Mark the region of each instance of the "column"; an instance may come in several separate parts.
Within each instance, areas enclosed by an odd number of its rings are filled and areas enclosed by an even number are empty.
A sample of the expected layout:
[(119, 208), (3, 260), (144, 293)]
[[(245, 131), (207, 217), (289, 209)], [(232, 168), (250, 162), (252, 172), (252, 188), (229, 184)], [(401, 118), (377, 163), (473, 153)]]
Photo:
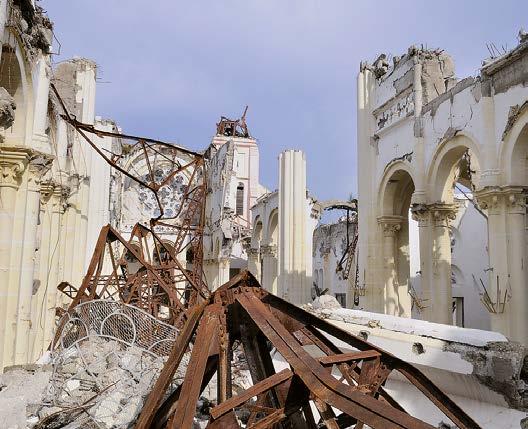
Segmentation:
[(401, 216), (395, 216), (390, 215), (378, 217), (378, 222), (382, 230), (383, 267), (384, 291), (384, 308), (385, 314), (400, 316), (399, 306), (398, 287), (396, 260), (396, 253), (397, 233), (400, 231), (403, 219)]
[(432, 265), (433, 257), (432, 253), (433, 245), (433, 225), (432, 214), (425, 204), (414, 204), (412, 208), (412, 218), (418, 222), (419, 234), (420, 271), (420, 282), (421, 290), (417, 292), (418, 296), (425, 308), (422, 312), (422, 320), (432, 321), (432, 306), (431, 302), (432, 296)]
[(259, 249), (249, 247), (246, 251), (248, 256), (248, 271), (255, 276), (256, 279), (262, 284), (262, 273), (260, 272)]
[(45, 308), (48, 285), (49, 268), (48, 264), (49, 256), (51, 225), (51, 204), (50, 200), (53, 192), (53, 184), (49, 182), (41, 183), (40, 192), (41, 197), (40, 204), (40, 238), (36, 255), (37, 261), (37, 266), (35, 270), (36, 282), (36, 291), (32, 300), (32, 327), (30, 335), (30, 344), (32, 360), (38, 359), (42, 353), (48, 347), (44, 343), (44, 318), (46, 314), (46, 308)]
[(432, 213), (433, 225), (433, 231), (432, 285), (431, 306), (432, 310), (431, 321), (444, 324), (452, 324), (452, 294), (451, 271), (451, 242), (449, 230), (449, 221), (455, 219), (457, 210), (455, 205), (449, 204), (434, 204), (429, 207)]
[(501, 295), (511, 293), (510, 305), (506, 315), (508, 319), (510, 329), (509, 336), (511, 340), (518, 341), (525, 345), (528, 344), (528, 289), (526, 263), (526, 238), (525, 234), (526, 216), (526, 195), (522, 188), (508, 188), (505, 194), (506, 212), (507, 239), (509, 246), (508, 256), (509, 260), (509, 282), (510, 291), (506, 290), (508, 285), (504, 285), (505, 292)]
[[(502, 301), (500, 297), (501, 293), (497, 293), (499, 287), (504, 290), (509, 281), (508, 256), (508, 247), (505, 203), (500, 187), (488, 187), (486, 190), (477, 192), (476, 194), (480, 207), (487, 211), (489, 264), (488, 271), (488, 276), (486, 288), (491, 301), (495, 303)], [(491, 329), (502, 333), (508, 337), (510, 334), (510, 328), (506, 310), (505, 312), (491, 312)]]
[(281, 153), (279, 157), (279, 244), (278, 259), (279, 259), (277, 292), (279, 296), (296, 304), (303, 304), (311, 301), (311, 286), (307, 280), (306, 258), (311, 256), (312, 249), (307, 249), (306, 229), (307, 217), (306, 194), (306, 163), (304, 153), (296, 150), (288, 150)]
[(274, 294), (277, 294), (277, 271), (278, 267), (277, 254), (277, 246), (272, 244), (267, 245), (261, 245), (262, 271), (262, 287)]
[(30, 354), (30, 333), (32, 326), (32, 302), (35, 274), (35, 264), (37, 241), (37, 234), (40, 206), (40, 184), (43, 174), (48, 171), (48, 167), (46, 163), (39, 163), (31, 162), (29, 165), (26, 204), (21, 263), (18, 294), (18, 306), (16, 318), (14, 345), (15, 364), (23, 364), (32, 361), (32, 357)]
[(27, 154), (20, 152), (12, 151), (8, 151), (0, 149), (0, 247), (0, 368), (2, 368), (8, 360), (8, 356), (4, 355), (4, 345), (6, 341), (7, 327), (8, 321), (6, 317), (8, 304), (9, 284), (11, 257), (11, 252), (13, 233), (13, 227), (17, 192), (19, 188), (21, 177), (27, 164), (28, 159)]
[(230, 277), (230, 262), (229, 258), (219, 258), (218, 265), (218, 282), (215, 286), (214, 289), (216, 289), (229, 281)]

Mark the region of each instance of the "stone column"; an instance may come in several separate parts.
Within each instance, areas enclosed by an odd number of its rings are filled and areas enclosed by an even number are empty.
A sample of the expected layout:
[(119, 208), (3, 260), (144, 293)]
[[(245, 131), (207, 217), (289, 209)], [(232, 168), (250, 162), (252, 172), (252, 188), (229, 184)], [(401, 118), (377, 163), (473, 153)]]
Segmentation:
[(396, 253), (397, 233), (400, 231), (403, 219), (401, 216), (382, 216), (378, 218), (378, 222), (382, 229), (383, 267), (384, 291), (385, 314), (400, 316), (399, 306), (398, 285), (396, 259)]
[[(505, 211), (505, 205), (502, 193), (500, 187), (490, 187), (485, 190), (477, 192), (476, 194), (480, 207), (487, 211), (489, 264), (488, 271), (487, 291), (492, 302), (496, 303), (502, 299), (497, 296), (497, 284), (503, 291), (509, 282), (507, 229)], [(510, 328), (507, 316), (507, 311), (490, 314), (492, 330), (500, 332), (507, 336), (510, 336)]]
[(38, 246), (37, 260), (38, 269), (35, 270), (37, 278), (35, 285), (35, 292), (32, 301), (32, 327), (30, 337), (31, 356), (33, 360), (38, 359), (47, 346), (44, 343), (44, 329), (46, 310), (46, 306), (48, 287), (49, 266), (48, 265), (50, 245), (51, 221), (51, 204), (50, 200), (53, 192), (53, 185), (51, 182), (41, 183), (40, 193), (41, 197), (40, 204), (40, 242)]
[(0, 368), (2, 368), (8, 360), (8, 356), (4, 355), (8, 321), (6, 317), (8, 308), (9, 283), (11, 259), (11, 252), (13, 233), (13, 227), (17, 192), (19, 188), (22, 175), (26, 167), (28, 160), (27, 154), (21, 152), (4, 150), (0, 149)]
[(449, 221), (455, 219), (457, 210), (455, 205), (451, 204), (434, 204), (429, 207), (432, 213), (433, 227), (433, 236), (432, 281), (431, 309), (432, 307), (431, 321), (444, 324), (452, 324), (452, 297), (451, 268), (451, 243), (449, 227)]
[(218, 276), (218, 282), (214, 289), (216, 289), (229, 281), (230, 277), (230, 262), (229, 258), (225, 257), (220, 257), (218, 263), (219, 263), (218, 268), (219, 271)]
[(510, 339), (528, 345), (528, 316), (526, 309), (528, 302), (526, 259), (526, 194), (522, 187), (509, 187), (489, 187), (477, 193), (479, 204), (488, 212), (488, 243), (490, 263), (487, 291), (493, 304), (494, 310), (491, 314), (492, 329), (503, 333)]
[(262, 284), (262, 273), (260, 272), (259, 249), (249, 247), (246, 251), (248, 256), (248, 271), (252, 273), (258, 281)]
[(27, 191), (22, 254), (21, 263), (18, 294), (18, 305), (16, 319), (14, 344), (15, 364), (23, 364), (32, 361), (32, 357), (30, 354), (30, 333), (32, 326), (32, 300), (35, 276), (35, 264), (37, 241), (37, 234), (40, 206), (40, 184), (43, 174), (48, 171), (49, 166), (45, 163), (32, 161), (29, 165), (29, 170), (27, 187)]
[(302, 304), (311, 301), (311, 286), (307, 280), (306, 259), (308, 254), (311, 259), (311, 248), (307, 249), (306, 229), (307, 219), (306, 192), (306, 160), (303, 152), (294, 150), (286, 150), (279, 155), (279, 246), (278, 257), (279, 261), (278, 272), (278, 288), (277, 292), (279, 296), (296, 304)]
[(278, 266), (277, 255), (277, 246), (272, 244), (261, 246), (262, 270), (262, 287), (274, 294), (278, 293), (277, 292), (277, 270)]
[(418, 222), (419, 232), (420, 271), (420, 281), (421, 291), (417, 293), (422, 302), (425, 307), (422, 313), (422, 320), (432, 321), (432, 307), (431, 303), (432, 293), (432, 264), (433, 258), (432, 254), (433, 244), (433, 225), (432, 214), (425, 204), (415, 204), (412, 208), (412, 216), (414, 220)]
[[(507, 315), (510, 327), (509, 338), (528, 345), (528, 293), (526, 249), (526, 238), (525, 234), (526, 216), (526, 194), (522, 188), (510, 188), (505, 191), (507, 236), (510, 249), (508, 253), (509, 261), (509, 280), (510, 284), (504, 286), (504, 293), (511, 293), (511, 300)], [(507, 291), (507, 286), (511, 289)]]

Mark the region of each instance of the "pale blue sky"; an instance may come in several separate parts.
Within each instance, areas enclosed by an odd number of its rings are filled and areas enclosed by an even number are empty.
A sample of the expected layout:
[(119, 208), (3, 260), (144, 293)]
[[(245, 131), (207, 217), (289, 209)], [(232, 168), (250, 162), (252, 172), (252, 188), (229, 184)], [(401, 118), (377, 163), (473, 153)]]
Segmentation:
[(520, 27), (528, 28), (528, 1), (460, 1), (354, 1), (268, 0), (264, 1), (84, 0), (41, 0), (40, 4), (54, 21), (56, 35), (62, 45), (62, 54), (54, 57), (55, 63), (75, 55), (94, 59), (99, 66), (99, 82), (97, 86), (97, 114), (117, 121), (126, 132), (176, 142), (196, 150), (208, 146), (220, 116), (239, 117), (246, 104), (250, 105), (247, 119), (251, 133), (259, 140), (261, 159), (261, 182), (273, 190), (277, 184), (277, 157), (281, 150), (298, 147), (306, 152), (308, 168), (308, 185), (312, 193), (321, 199), (346, 198), (351, 192), (356, 193), (356, 79), (360, 60), (373, 60), (381, 52), (400, 55), (412, 44), (424, 44), (431, 48), (443, 48), (454, 57), (458, 78), (476, 74), (483, 58), (489, 55), (485, 43), (513, 47)]

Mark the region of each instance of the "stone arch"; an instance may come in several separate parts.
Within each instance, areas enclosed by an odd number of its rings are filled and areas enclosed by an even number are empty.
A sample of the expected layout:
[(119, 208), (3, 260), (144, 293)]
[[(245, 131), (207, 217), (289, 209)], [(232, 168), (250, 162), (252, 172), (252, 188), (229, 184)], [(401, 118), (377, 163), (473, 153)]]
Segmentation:
[(410, 163), (401, 160), (389, 164), (386, 168), (379, 187), (379, 199), (380, 215), (378, 219), (381, 237), (379, 241), (383, 255), (383, 268), (382, 273), (384, 294), (384, 307), (387, 314), (410, 317), (411, 313), (410, 296), (408, 292), (411, 278), (410, 220), (409, 216), (411, 201), (415, 188), (414, 172)]
[(268, 232), (267, 236), (270, 243), (271, 244), (277, 245), (278, 243), (278, 209), (274, 209), (270, 214), (268, 222)]
[[(404, 205), (410, 204), (410, 197), (414, 190), (415, 176), (414, 171), (410, 163), (403, 161), (396, 161), (391, 163), (386, 167), (378, 189), (379, 205), (381, 211), (380, 215), (390, 215), (407, 216), (407, 213), (402, 213)], [(405, 195), (405, 202), (400, 198)], [(409, 189), (413, 188), (409, 195)]]
[(258, 249), (262, 241), (263, 237), (263, 224), (261, 219), (259, 215), (255, 219), (254, 223), (253, 232), (251, 239), (251, 247), (254, 249)]
[[(431, 202), (440, 202), (453, 203), (453, 186), (457, 180), (461, 182), (469, 189), (479, 189), (481, 169), (481, 152), (479, 146), (472, 137), (465, 133), (461, 133), (439, 145), (434, 152), (427, 175), (430, 197)], [(465, 152), (468, 152), (470, 161), (470, 168), (473, 172), (469, 178), (464, 170), (467, 165), (463, 159)]]
[(505, 185), (520, 186), (524, 186), (528, 185), (528, 102), (523, 107), (515, 120), (503, 137), (503, 142), (500, 149), (499, 160), (503, 183)]
[(14, 122), (10, 127), (3, 131), (6, 141), (16, 144), (24, 144), (27, 132), (27, 126), (31, 123), (30, 118), (32, 111), (32, 107), (31, 76), (26, 66), (25, 57), (21, 48), (19, 38), (12, 35), (7, 39), (11, 41), (2, 46), (0, 66), (0, 86), (5, 88), (14, 100), (16, 106)]

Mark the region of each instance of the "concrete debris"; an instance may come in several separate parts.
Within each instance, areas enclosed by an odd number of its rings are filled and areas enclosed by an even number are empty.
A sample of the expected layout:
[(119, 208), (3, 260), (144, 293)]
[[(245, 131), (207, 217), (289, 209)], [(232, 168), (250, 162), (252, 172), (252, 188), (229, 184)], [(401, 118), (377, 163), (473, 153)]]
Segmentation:
[(11, 127), (14, 122), (15, 118), (15, 114), (16, 104), (12, 96), (8, 92), (4, 87), (0, 87), (0, 127), (4, 129)]
[[(55, 362), (51, 385), (47, 401), (51, 406), (69, 410), (82, 407), (86, 415), (101, 428), (130, 428), (140, 412), (144, 402), (165, 362), (164, 358), (159, 357), (139, 347), (97, 336), (91, 336), (73, 347), (63, 350)], [(176, 373), (175, 382), (184, 378), (181, 371)], [(56, 418), (64, 419), (60, 412)], [(76, 421), (75, 415), (72, 420)]]
[(341, 306), (335, 297), (331, 295), (322, 295), (317, 297), (316, 297), (312, 303), (312, 307), (316, 310), (329, 309), (338, 309), (342, 308)]
[(527, 351), (525, 347), (518, 343), (510, 342), (491, 342), (487, 344), (485, 353), (479, 348), (462, 344), (454, 343), (448, 344), (445, 348), (446, 351), (458, 353), (467, 361), (473, 365), (473, 373), (481, 382), (492, 390), (502, 395), (510, 407), (520, 409), (528, 409), (528, 364)]
[(510, 106), (510, 110), (509, 110), (507, 123), (503, 132), (502, 137), (503, 142), (510, 131), (513, 127), (519, 117), (528, 107), (528, 100), (521, 105)]
[(38, 412), (44, 399), (52, 372), (50, 366), (27, 365), (10, 368), (6, 368), (4, 374), (0, 375), (0, 427), (8, 429), (22, 429), (28, 427), (32, 427), (39, 419)]
[(17, 29), (22, 40), (27, 49), (27, 54), (30, 59), (36, 58), (39, 52), (46, 54), (50, 53), (53, 36), (53, 25), (51, 21), (46, 15), (42, 7), (38, 6), (34, 7), (32, 0), (14, 0), (13, 4), (11, 21), (12, 25)]

